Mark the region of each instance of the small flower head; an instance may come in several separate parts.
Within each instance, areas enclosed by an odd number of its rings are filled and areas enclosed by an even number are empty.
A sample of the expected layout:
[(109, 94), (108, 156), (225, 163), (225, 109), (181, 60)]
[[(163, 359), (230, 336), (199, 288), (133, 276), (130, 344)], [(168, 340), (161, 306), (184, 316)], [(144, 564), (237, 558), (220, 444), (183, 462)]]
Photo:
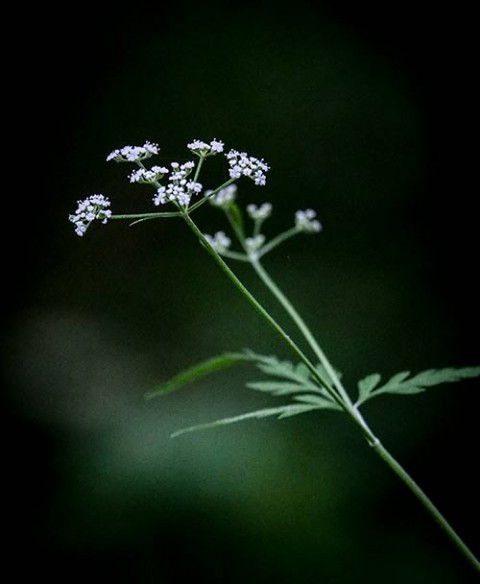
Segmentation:
[(266, 174), (269, 170), (269, 166), (264, 161), (248, 155), (244, 152), (240, 152), (235, 150), (230, 150), (226, 155), (227, 160), (230, 167), (229, 171), (230, 177), (236, 179), (243, 175), (252, 179), (256, 185), (264, 186), (266, 183)]
[(214, 139), (209, 144), (203, 141), (199, 140), (195, 140), (186, 146), (194, 153), (202, 157), (206, 157), (214, 155), (218, 153), (223, 153), (224, 143), (218, 140)]
[(247, 249), (250, 253), (254, 253), (258, 251), (263, 245), (265, 241), (265, 237), (263, 234), (259, 234), (254, 237), (248, 238), (245, 239), (245, 244), (247, 248)]
[(268, 218), (271, 214), (272, 210), (272, 205), (267, 202), (259, 206), (252, 204), (247, 205), (246, 209), (249, 217), (256, 221), (260, 220), (262, 221)]
[(151, 169), (140, 168), (136, 170), (132, 171), (129, 177), (131, 183), (142, 183), (151, 184), (161, 179), (166, 174), (170, 171), (167, 168), (158, 166), (152, 166)]
[(176, 202), (185, 207), (189, 205), (192, 196), (201, 192), (203, 187), (201, 183), (191, 180), (187, 180), (188, 174), (189, 176), (196, 165), (191, 160), (183, 164), (176, 162), (171, 163), (172, 170), (168, 179), (168, 185), (159, 187), (152, 200), (156, 206), (170, 202)]
[(114, 150), (108, 155), (106, 160), (109, 161), (113, 160), (117, 162), (131, 162), (136, 163), (151, 157), (153, 155), (158, 153), (160, 149), (157, 144), (146, 141), (143, 146), (124, 146), (123, 148)]
[[(226, 208), (235, 200), (237, 191), (237, 184), (231, 184), (226, 187), (220, 190), (214, 195), (209, 199), (211, 205), (220, 208)], [(214, 191), (210, 190), (205, 193), (206, 197), (207, 196)]]
[(315, 219), (316, 215), (315, 211), (311, 209), (308, 209), (304, 211), (300, 210), (295, 213), (295, 225), (298, 230), (303, 232), (312, 234), (320, 232), (322, 228), (321, 223)]
[(231, 239), (222, 231), (220, 231), (215, 233), (213, 237), (205, 233), (205, 237), (212, 247), (220, 254), (228, 250), (231, 245)]
[(75, 231), (78, 236), (83, 236), (87, 230), (91, 222), (96, 219), (100, 220), (105, 224), (112, 214), (110, 208), (110, 200), (102, 194), (94, 194), (81, 201), (78, 201), (78, 205), (74, 214), (69, 215), (69, 221), (75, 225)]

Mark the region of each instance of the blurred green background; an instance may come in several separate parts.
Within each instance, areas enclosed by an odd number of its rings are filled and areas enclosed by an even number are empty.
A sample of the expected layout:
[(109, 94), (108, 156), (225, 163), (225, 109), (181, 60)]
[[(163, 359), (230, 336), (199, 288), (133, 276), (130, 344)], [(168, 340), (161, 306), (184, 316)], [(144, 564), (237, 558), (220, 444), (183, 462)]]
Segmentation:
[[(4, 201), (16, 223), (4, 241), (6, 267), (13, 275), (7, 290), (2, 407), (7, 528), (6, 560), (12, 561), (19, 579), (32, 573), (55, 582), (111, 579), (122, 582), (327, 582), (453, 583), (474, 581), (473, 573), (425, 512), (340, 415), (328, 412), (275, 422), (268, 420), (170, 439), (168, 434), (181, 427), (274, 404), (274, 400), (245, 389), (244, 383), (259, 376), (247, 367), (215, 376), (159, 401), (144, 403), (142, 392), (193, 363), (224, 351), (246, 348), (287, 358), (287, 352), (214, 266), (184, 226), (175, 220), (148, 222), (131, 229), (121, 221), (94, 227), (80, 240), (66, 220), (77, 200), (95, 192), (111, 196), (115, 212), (149, 210), (150, 193), (126, 181), (127, 167), (103, 162), (111, 149), (149, 139), (162, 145), (160, 162), (189, 156), (184, 145), (193, 139), (217, 139), (264, 159), (272, 166), (265, 189), (241, 182), (240, 199), (243, 203), (271, 201), (275, 209), (266, 229), (271, 235), (291, 225), (294, 210), (314, 207), (325, 228), (320, 236), (298, 238), (271, 254), (265, 265), (309, 323), (351, 389), (367, 373), (478, 364), (478, 218), (474, 194), (477, 190), (470, 136), (472, 104), (468, 81), (474, 63), (468, 16), (458, 7), (453, 13), (410, 2), (395, 5), (300, 2), (291, 5), (268, 2), (235, 4), (182, 2), (109, 11), (78, 5), (66, 14), (31, 13), (23, 37), (28, 49), (16, 70), (13, 94), (26, 100), (20, 115), (31, 150), (27, 184)], [(367, 419), (478, 554), (478, 478), (472, 476), (478, 451), (478, 382), (470, 381), (410, 398), (386, 397), (365, 407)], [(289, 324), (250, 272), (240, 265), (241, 277), (284, 324)], [(197, 218), (206, 233), (225, 228), (220, 212), (204, 208)], [(204, 176), (215, 187), (225, 174), (219, 159), (212, 159)], [(39, 16), (52, 23), (36, 28), (34, 19)]]

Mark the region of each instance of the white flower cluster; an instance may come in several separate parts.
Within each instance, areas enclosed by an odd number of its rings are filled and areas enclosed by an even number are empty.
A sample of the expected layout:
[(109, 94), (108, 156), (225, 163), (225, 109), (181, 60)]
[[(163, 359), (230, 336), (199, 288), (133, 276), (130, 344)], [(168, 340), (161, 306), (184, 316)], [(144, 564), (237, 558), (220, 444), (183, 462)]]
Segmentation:
[(132, 171), (129, 177), (131, 183), (146, 183), (151, 184), (160, 179), (170, 171), (167, 168), (158, 166), (153, 166), (149, 169), (142, 168)]
[(271, 214), (272, 210), (272, 204), (266, 202), (259, 206), (252, 204), (247, 205), (246, 209), (249, 216), (251, 218), (254, 220), (264, 220), (268, 218)]
[(264, 161), (248, 155), (244, 152), (240, 152), (232, 149), (226, 155), (230, 167), (229, 172), (230, 177), (235, 179), (239, 178), (243, 175), (252, 179), (256, 185), (262, 186), (266, 184), (266, 174), (269, 170), (269, 166)]
[(168, 169), (163, 166), (153, 166), (149, 169), (145, 168), (140, 168), (136, 170), (132, 171), (129, 177), (131, 182), (146, 183), (152, 184), (157, 180), (159, 180), (165, 176), (169, 172)]
[(110, 208), (110, 200), (102, 194), (94, 194), (81, 201), (78, 201), (78, 206), (74, 214), (69, 215), (69, 221), (75, 225), (75, 231), (78, 236), (83, 236), (92, 221), (96, 219), (102, 220), (102, 223), (106, 223), (112, 214)]
[(157, 144), (146, 141), (143, 146), (126, 146), (120, 149), (116, 149), (109, 154), (106, 159), (107, 161), (126, 162), (139, 162), (148, 158), (155, 154), (156, 155), (160, 150)]
[(214, 155), (218, 153), (222, 153), (224, 148), (224, 143), (215, 139), (208, 144), (206, 142), (199, 140), (195, 140), (186, 146), (194, 153), (202, 157), (206, 157)]
[(204, 235), (207, 240), (214, 249), (220, 254), (226, 251), (231, 245), (231, 239), (222, 231), (221, 231), (215, 233), (213, 237), (211, 235), (205, 234)]
[[(231, 184), (226, 187), (220, 190), (214, 195), (209, 199), (211, 204), (216, 207), (221, 208), (226, 208), (235, 200), (237, 191), (237, 184)], [(205, 192), (206, 197), (207, 196), (214, 191), (210, 190)]]
[(202, 185), (198, 182), (187, 180), (187, 177), (192, 171), (195, 166), (194, 162), (190, 161), (181, 165), (177, 162), (171, 162), (172, 171), (169, 177), (169, 185), (159, 187), (153, 199), (155, 206), (169, 202), (176, 202), (183, 206), (187, 206), (190, 202), (192, 195), (200, 193), (202, 189)]
[(315, 211), (311, 209), (308, 209), (304, 211), (300, 210), (295, 213), (295, 225), (298, 230), (307, 233), (317, 233), (321, 231), (322, 227), (320, 222), (314, 218), (317, 216)]
[(245, 244), (247, 248), (250, 253), (253, 253), (257, 251), (261, 248), (265, 241), (265, 236), (262, 234), (258, 234), (257, 236), (245, 239)]
[[(226, 209), (236, 198), (237, 186), (229, 183), (238, 178), (245, 176), (253, 180), (256, 185), (265, 185), (269, 166), (262, 160), (233, 149), (225, 154), (228, 163), (230, 180), (226, 181), (226, 185), (217, 192), (210, 190), (202, 194), (203, 187), (195, 178), (188, 178), (192, 171), (197, 167), (196, 177), (203, 159), (224, 152), (224, 143), (216, 138), (208, 142), (196, 139), (186, 145), (199, 159), (198, 167), (192, 160), (184, 163), (172, 162), (169, 169), (165, 166), (156, 165), (146, 168), (141, 162), (159, 153), (160, 149), (158, 144), (148, 141), (141, 146), (128, 145), (112, 151), (107, 157), (107, 161), (126, 162), (137, 164), (138, 168), (131, 171), (129, 177), (130, 183), (149, 184), (156, 188), (152, 203), (157, 206), (172, 202), (186, 211), (194, 195), (203, 194), (202, 204), (208, 198), (212, 205)], [(103, 195), (93, 195), (78, 203), (78, 207), (75, 213), (69, 216), (69, 220), (74, 223), (76, 232), (80, 237), (84, 234), (93, 220), (99, 219), (105, 222), (112, 216), (109, 199)], [(255, 233), (259, 231), (259, 224), (270, 215), (272, 208), (271, 203), (265, 203), (260, 206), (248, 205), (249, 216), (256, 221)], [(306, 216), (296, 218), (297, 228), (307, 231), (315, 231), (320, 229), (319, 221), (312, 221)], [(221, 231), (210, 238), (216, 248), (226, 250), (230, 243), (229, 238)], [(247, 243), (253, 250), (264, 244), (257, 236)], [(166, 176), (166, 184), (160, 184)]]

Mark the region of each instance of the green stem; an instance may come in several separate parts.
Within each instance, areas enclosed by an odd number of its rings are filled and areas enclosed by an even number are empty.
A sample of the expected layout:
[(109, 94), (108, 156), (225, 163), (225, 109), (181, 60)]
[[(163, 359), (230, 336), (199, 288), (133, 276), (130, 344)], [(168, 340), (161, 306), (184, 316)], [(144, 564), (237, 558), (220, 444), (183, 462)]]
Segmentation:
[(256, 219), (254, 222), (253, 237), (255, 237), (259, 235), (260, 234), (262, 225), (264, 221), (263, 219)]
[(371, 445), (374, 450), (393, 471), (406, 485), (429, 512), (444, 531), (449, 538), (458, 549), (478, 572), (480, 572), (480, 562), (469, 548), (463, 541), (438, 509), (424, 492), (413, 479), (388, 451), (387, 451), (379, 441)]
[(188, 212), (190, 213), (195, 210), (206, 202), (222, 189), (228, 186), (233, 183), (237, 179), (232, 178), (227, 181), (212, 191), (207, 195), (199, 201), (190, 207), (189, 206)]
[[(243, 231), (234, 220), (230, 212), (227, 208), (225, 211), (230, 224), (245, 252), (248, 256), (253, 267), (258, 275), (288, 313), (303, 335), (324, 368), (339, 394), (356, 421), (366, 429), (367, 433), (371, 432), (359, 411), (355, 408), (337, 374), (306, 324), (290, 302), (271, 278), (263, 267), (259, 260), (259, 256), (255, 254), (250, 254), (245, 245), (245, 237)], [(272, 242), (277, 241), (276, 245), (299, 231), (295, 227), (276, 237)]]
[(250, 259), (245, 255), (241, 253), (236, 252), (227, 250), (224, 251), (223, 250), (221, 256), (231, 259), (248, 263), (250, 262)]
[[(480, 563), (434, 504), (408, 473), (383, 446), (377, 438), (370, 443), (374, 450), (406, 485), (429, 512), (454, 544), (475, 568), (480, 572)], [(287, 298), (277, 286), (257, 259), (251, 259), (251, 264), (260, 278), (285, 309), (301, 332), (319, 360), (345, 402), (353, 405), (344, 387), (323, 351), (322, 351), (315, 338), (304, 321)], [(370, 429), (357, 409), (358, 416), (365, 428)]]
[(292, 319), (305, 338), (322, 365), (343, 400), (351, 406), (353, 405), (348, 394), (331, 364), (303, 319), (280, 289), (275, 283), (269, 275), (258, 259), (251, 258), (251, 264), (257, 274), (279, 302)]
[(141, 219), (151, 219), (162, 218), (177, 217), (181, 217), (183, 214), (179, 212), (162, 212), (160, 213), (152, 213), (130, 214), (120, 214), (112, 215), (109, 220)]
[(242, 227), (233, 217), (231, 209), (228, 206), (224, 211), (229, 223), (245, 253), (248, 257), (248, 251), (245, 244), (245, 236), (244, 231)]
[(269, 325), (306, 366), (314, 377), (327, 392), (333, 401), (344, 410), (360, 429), (367, 440), (371, 444), (375, 443), (377, 439), (368, 427), (359, 416), (358, 412), (350, 403), (346, 403), (338, 394), (323, 378), (319, 373), (313, 364), (297, 345), (242, 283), (208, 241), (191, 218), (187, 212), (183, 216), (187, 224), (203, 245), (205, 249), (232, 283), (236, 286), (239, 291), (255, 310)]
[(249, 291), (231, 270), (221, 257), (209, 243), (187, 213), (182, 216), (188, 225), (198, 238), (206, 250), (225, 274), (255, 310), (275, 331), (288, 346), (307, 367), (312, 374), (325, 389), (333, 400), (347, 413), (351, 421), (355, 423), (374, 450), (414, 494), (441, 527), (452, 542), (476, 570), (480, 572), (480, 563), (472, 552), (433, 503), (407, 472), (383, 446), (351, 402), (348, 395), (331, 365), (306, 325), (288, 300), (274, 283), (257, 260), (253, 264), (259, 274), (278, 299), (289, 313), (308, 341), (317, 356), (336, 385), (337, 391), (333, 390), (319, 374), (314, 365), (283, 329)]
[(205, 159), (205, 156), (200, 156), (199, 159), (199, 161), (195, 172), (193, 181), (196, 182), (200, 173), (201, 168)]
[(276, 247), (288, 239), (300, 232), (297, 227), (293, 227), (280, 234), (273, 238), (265, 245), (259, 250), (258, 254), (258, 258), (259, 258), (273, 250)]

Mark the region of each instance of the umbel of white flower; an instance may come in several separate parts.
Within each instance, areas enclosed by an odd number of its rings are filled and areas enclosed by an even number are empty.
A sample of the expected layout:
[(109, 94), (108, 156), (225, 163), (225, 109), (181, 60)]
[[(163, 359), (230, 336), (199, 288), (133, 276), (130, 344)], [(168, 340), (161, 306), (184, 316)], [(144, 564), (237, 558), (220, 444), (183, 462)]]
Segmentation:
[[(229, 205), (235, 201), (238, 188), (236, 184), (233, 183), (222, 189), (221, 189), (214, 195), (209, 199), (212, 206), (220, 208), (228, 208)], [(205, 193), (206, 197), (207, 196), (214, 191), (208, 189)]]
[(249, 237), (245, 239), (245, 243), (246, 247), (250, 253), (256, 252), (257, 251), (262, 247), (265, 242), (265, 235), (261, 234), (259, 234), (253, 237)]
[(102, 194), (94, 194), (82, 201), (78, 201), (78, 206), (74, 214), (69, 215), (69, 221), (75, 225), (75, 231), (79, 236), (83, 236), (91, 222), (96, 219), (101, 220), (105, 224), (112, 214), (110, 208), (110, 200)]
[(157, 144), (146, 141), (143, 146), (128, 146), (112, 151), (106, 158), (107, 161), (126, 162), (132, 162), (136, 163), (149, 158), (153, 155), (157, 155), (160, 149)]
[(208, 234), (203, 234), (212, 247), (220, 254), (226, 251), (231, 245), (231, 239), (222, 231), (220, 231), (215, 233), (213, 237)]
[(129, 177), (131, 183), (138, 183), (153, 184), (157, 181), (162, 179), (169, 171), (168, 168), (157, 166), (152, 166), (150, 169), (142, 168), (132, 171)]
[(191, 151), (199, 156), (206, 157), (214, 155), (218, 153), (222, 153), (224, 148), (224, 143), (215, 139), (208, 144), (206, 142), (199, 140), (195, 140), (187, 145), (187, 146)]
[[(171, 203), (175, 204), (180, 211), (187, 211), (193, 196), (202, 194), (203, 186), (196, 179), (204, 159), (222, 153), (224, 149), (224, 143), (217, 139), (207, 142), (195, 139), (186, 146), (199, 158), (198, 166), (192, 160), (183, 163), (171, 162), (170, 167), (155, 165), (148, 168), (142, 163), (160, 152), (158, 144), (148, 141), (141, 146), (128, 145), (112, 151), (107, 157), (107, 161), (137, 164), (139, 168), (132, 171), (129, 176), (130, 183), (148, 184), (157, 189), (152, 199), (155, 206)], [(234, 201), (237, 187), (231, 183), (233, 179), (245, 176), (253, 180), (256, 185), (265, 185), (269, 166), (263, 161), (238, 150), (231, 150), (225, 155), (228, 163), (230, 179), (224, 188), (218, 191), (215, 195), (209, 196), (213, 191), (205, 191), (202, 196), (216, 206), (225, 208)], [(94, 219), (100, 219), (104, 224), (112, 216), (109, 199), (103, 195), (93, 195), (79, 202), (76, 213), (68, 217), (74, 223), (76, 233), (81, 237)], [(263, 220), (271, 213), (271, 204), (265, 204), (250, 212), (254, 220)], [(226, 240), (219, 236), (215, 242), (226, 250)], [(194, 170), (196, 171), (193, 179), (188, 177)], [(166, 178), (166, 183), (160, 184)]]
[(271, 214), (273, 208), (271, 203), (266, 202), (259, 206), (252, 204), (247, 205), (246, 209), (249, 216), (254, 220), (260, 220), (262, 221), (268, 218)]
[(298, 210), (295, 214), (295, 225), (298, 230), (307, 233), (317, 233), (321, 231), (322, 227), (320, 222), (314, 218), (317, 216), (315, 211), (311, 209), (304, 210), (306, 211)]
[(266, 174), (269, 170), (269, 166), (264, 161), (248, 155), (244, 152), (240, 152), (232, 149), (226, 155), (230, 167), (229, 172), (231, 178), (239, 179), (242, 175), (250, 178), (258, 185), (264, 186), (266, 182)]
[(168, 186), (159, 186), (156, 193), (153, 198), (154, 205), (164, 204), (168, 202), (176, 202), (185, 207), (189, 205), (192, 195), (200, 193), (202, 189), (202, 185), (198, 182), (191, 180), (187, 180), (187, 176), (191, 173), (195, 166), (194, 162), (190, 161), (181, 165), (176, 162), (171, 162), (172, 171), (168, 178)]

